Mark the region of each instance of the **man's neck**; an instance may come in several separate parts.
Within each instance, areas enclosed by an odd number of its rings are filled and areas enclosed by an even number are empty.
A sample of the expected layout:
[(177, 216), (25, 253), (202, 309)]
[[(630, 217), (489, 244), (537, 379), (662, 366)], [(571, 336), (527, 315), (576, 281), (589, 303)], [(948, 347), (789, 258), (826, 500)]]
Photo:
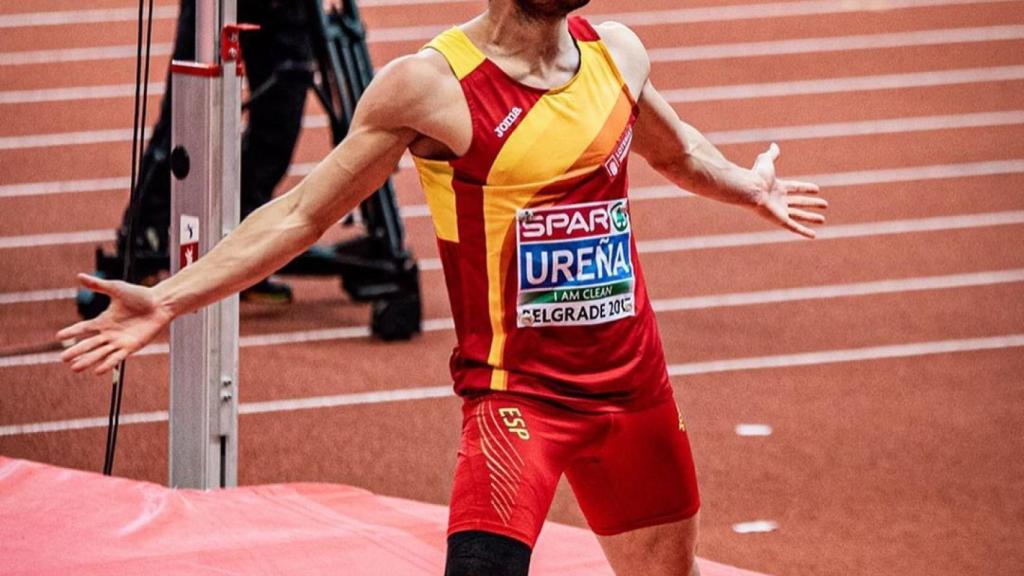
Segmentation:
[(486, 52), (499, 57), (512, 57), (518, 60), (530, 63), (530, 67), (539, 72), (552, 68), (565, 67), (567, 60), (576, 61), (576, 49), (568, 30), (566, 17), (548, 18), (534, 18), (521, 13), (513, 2), (498, 4), (494, 3), (474, 22), (475, 36), (482, 44)]

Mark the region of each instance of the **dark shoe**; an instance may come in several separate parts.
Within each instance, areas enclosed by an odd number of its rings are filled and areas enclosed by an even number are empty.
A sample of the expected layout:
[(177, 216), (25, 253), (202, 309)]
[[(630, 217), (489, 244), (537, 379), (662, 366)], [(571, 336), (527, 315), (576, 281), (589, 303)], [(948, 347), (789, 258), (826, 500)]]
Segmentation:
[(277, 280), (272, 276), (241, 292), (240, 297), (241, 301), (261, 304), (278, 305), (290, 304), (293, 300), (293, 295), (291, 287), (286, 283)]

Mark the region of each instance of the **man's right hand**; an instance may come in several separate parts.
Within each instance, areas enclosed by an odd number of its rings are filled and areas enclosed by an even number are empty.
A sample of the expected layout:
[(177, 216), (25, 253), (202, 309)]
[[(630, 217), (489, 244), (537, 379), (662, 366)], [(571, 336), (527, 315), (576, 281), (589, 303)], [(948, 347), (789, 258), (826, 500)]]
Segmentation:
[(108, 372), (114, 368), (129, 355), (140, 349), (156, 337), (173, 320), (173, 313), (160, 305), (153, 289), (120, 281), (105, 280), (81, 273), (78, 278), (81, 285), (90, 290), (110, 296), (110, 306), (99, 317), (77, 323), (58, 332), (57, 337), (62, 340), (71, 340), (75, 343), (61, 354), (62, 361), (71, 363), (71, 368), (77, 373), (91, 368), (98, 375)]

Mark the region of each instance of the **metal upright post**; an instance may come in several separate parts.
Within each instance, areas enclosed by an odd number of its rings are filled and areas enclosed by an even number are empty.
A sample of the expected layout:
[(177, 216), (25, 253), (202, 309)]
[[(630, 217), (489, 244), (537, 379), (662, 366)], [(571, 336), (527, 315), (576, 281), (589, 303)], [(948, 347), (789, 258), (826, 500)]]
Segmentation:
[[(172, 175), (171, 269), (174, 273), (201, 257), (237, 226), (239, 215), (240, 159), (240, 53), (235, 0), (196, 0), (196, 62), (172, 61)], [(238, 300), (237, 295), (177, 320), (171, 326), (170, 369), (169, 486), (209, 489), (237, 485)]]
[[(221, 5), (221, 53), (223, 72), (221, 81), (222, 121), (220, 130), (222, 158), (221, 183), (221, 237), (225, 236), (237, 227), (240, 219), (241, 123), (241, 79), (244, 68), (239, 40), (240, 31), (237, 25), (237, 0), (222, 0)], [(221, 380), (217, 382), (222, 409), (219, 414), (221, 427), (227, 439), (222, 448), (221, 486), (237, 486), (238, 430), (238, 358), (239, 336), (239, 298), (236, 294), (220, 302), (221, 340)]]

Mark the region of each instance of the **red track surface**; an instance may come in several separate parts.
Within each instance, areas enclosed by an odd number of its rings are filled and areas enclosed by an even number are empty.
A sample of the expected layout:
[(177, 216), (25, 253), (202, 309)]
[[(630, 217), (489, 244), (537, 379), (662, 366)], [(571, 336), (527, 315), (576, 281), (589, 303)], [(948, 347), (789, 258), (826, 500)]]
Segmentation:
[[(692, 374), (673, 378), (694, 444), (704, 498), (702, 557), (777, 574), (1015, 574), (1024, 572), (1024, 357), (1019, 343), (994, 349), (843, 362), (828, 353), (814, 365), (716, 371), (692, 363), (1024, 334), (1024, 286), (1019, 279), (992, 284), (988, 275), (970, 285), (731, 306), (701, 305), (658, 314), (669, 362)], [(642, 258), (655, 300), (1023, 269), (1024, 131), (1020, 118), (953, 129), (942, 125), (978, 113), (1024, 111), (1024, 77), (1005, 80), (766, 97), (753, 90), (737, 99), (678, 102), (678, 112), (707, 133), (815, 125), (819, 133), (781, 139), (781, 174), (824, 174), (941, 165), (961, 165), (959, 177), (828, 185), (831, 229), (855, 225), (862, 235), (786, 243), (741, 242), (732, 247), (644, 252)], [(42, 102), (14, 91), (126, 84), (134, 77), (130, 58), (39, 64), (11, 64), (16, 53), (132, 44), (131, 21), (40, 26), (4, 25), (10, 15), (82, 9), (71, 0), (29, 0), (0, 7), (0, 144), (0, 350), (28, 352), (75, 318), (72, 300), (26, 293), (71, 287), (74, 272), (90, 269), (93, 241), (69, 244), (35, 235), (114, 229), (126, 199), (123, 184), (92, 191), (28, 195), (23, 184), (127, 177), (129, 144), (116, 136), (91, 144), (31, 140), (31, 136), (130, 128), (130, 96)], [(298, 481), (340, 482), (428, 502), (447, 503), (458, 432), (458, 400), (442, 398), (242, 415), (240, 421), (240, 481), (245, 484)], [(452, 331), (430, 330), (412, 342), (386, 345), (361, 337), (242, 348), (242, 404), (372, 391), (445, 386)], [(814, 4), (845, 7), (847, 11), (796, 16), (723, 19), (721, 10), (702, 21), (655, 13), (657, 24), (634, 27), (651, 49), (1024, 24), (1024, 2), (1011, 1), (886, 8), (893, 0)], [(1024, 65), (1024, 40), (1019, 38), (839, 51), (656, 62), (652, 77), (663, 90)], [(106, 415), (108, 381), (73, 376), (47, 354), (0, 358), (0, 454), (93, 470), (102, 462), (103, 428), (75, 428), (67, 421)], [(695, 198), (637, 200), (634, 211), (641, 241), (765, 231), (765, 224), (746, 213)], [(243, 336), (363, 326), (369, 310), (346, 301), (332, 281), (295, 281), (299, 302), (285, 310), (243, 307)], [(371, 51), (378, 65), (423, 43), (419, 37), (396, 41), (396, 27), (452, 24), (475, 13), (481, 2), (381, 7), (367, 4), (363, 13), (372, 31)], [(166, 423), (123, 425), (117, 473), (162, 483), (166, 473)], [(167, 357), (156, 353), (130, 362), (125, 414), (166, 410)], [(658, 0), (627, 3), (595, 0), (589, 12), (635, 19), (638, 13), (748, 3)], [(450, 317), (439, 270), (423, 272), (426, 318)], [(420, 258), (436, 257), (428, 219), (409, 217), (409, 241)], [(295, 163), (313, 162), (328, 149), (326, 130), (310, 127), (302, 138)], [(882, 235), (880, 222), (952, 218), (937, 229)], [(721, 148), (740, 163), (749, 163), (769, 142), (755, 136)], [(869, 135), (849, 126), (833, 137), (819, 137), (821, 124), (897, 119)], [(550, 515), (553, 520), (583, 524), (570, 493), (563, 485)], [(407, 168), (396, 177), (404, 206), (423, 204), (414, 175)], [(775, 519), (780, 529), (769, 534), (737, 535), (731, 524), (756, 519)], [(768, 438), (739, 437), (733, 430), (738, 423), (766, 423), (775, 430)], [(634, 188), (664, 184), (639, 160), (633, 169)], [(998, 174), (982, 174), (969, 166), (992, 161), (1018, 161)], [(1019, 217), (1001, 225), (989, 216), (964, 228), (965, 216), (995, 213)], [(173, 18), (155, 24), (157, 43), (172, 40)], [(909, 131), (910, 118), (944, 117), (928, 130)], [(124, 0), (96, 0), (89, 9), (130, 7)], [(160, 56), (152, 80), (161, 83), (166, 57)], [(57, 421), (44, 433), (23, 425)]]

